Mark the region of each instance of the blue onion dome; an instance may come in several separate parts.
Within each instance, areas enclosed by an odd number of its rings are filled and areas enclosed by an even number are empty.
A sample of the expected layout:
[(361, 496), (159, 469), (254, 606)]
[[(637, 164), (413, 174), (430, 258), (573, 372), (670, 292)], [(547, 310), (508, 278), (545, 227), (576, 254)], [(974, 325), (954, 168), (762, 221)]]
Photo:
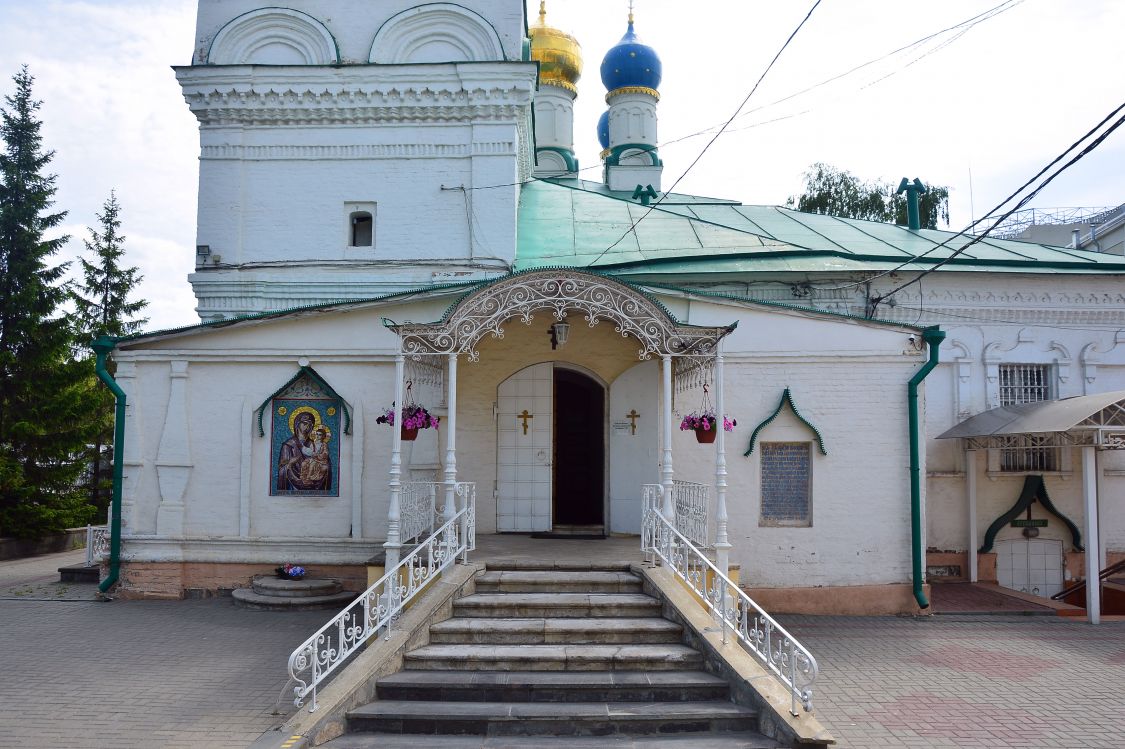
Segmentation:
[(597, 134), (600, 145), (604, 149), (608, 149), (610, 141), (609, 134), (609, 110), (605, 110), (599, 119), (597, 125)]
[(662, 74), (661, 60), (653, 48), (640, 42), (635, 32), (632, 16), (630, 16), (627, 32), (617, 44), (609, 50), (602, 62), (600, 70), (602, 81), (609, 93), (622, 88), (643, 88), (655, 91), (660, 85)]

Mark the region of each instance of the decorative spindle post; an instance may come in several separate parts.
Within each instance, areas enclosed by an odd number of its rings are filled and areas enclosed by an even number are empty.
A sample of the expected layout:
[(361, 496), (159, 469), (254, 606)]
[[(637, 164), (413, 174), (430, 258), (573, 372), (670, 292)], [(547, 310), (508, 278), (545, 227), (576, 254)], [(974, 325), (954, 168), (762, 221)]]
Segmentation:
[(728, 517), (726, 501), (727, 483), (727, 472), (725, 454), (725, 433), (724, 424), (725, 420), (724, 401), (724, 363), (720, 340), (715, 357), (716, 418), (718, 422), (717, 428), (715, 469), (716, 501), (716, 539), (715, 544), (717, 565), (725, 577), (729, 575), (729, 551), (731, 547), (728, 538)]
[(443, 523), (448, 522), (453, 519), (458, 510), (456, 503), (456, 478), (457, 474), (456, 455), (456, 415), (457, 403), (456, 399), (457, 377), (457, 353), (450, 353), (448, 357), (447, 394), (447, 415), (445, 420), (446, 438), (446, 447), (444, 471), (445, 495), (445, 501), (444, 514), (442, 519)]
[(400, 507), (401, 495), (401, 425), (403, 421), (403, 409), (405, 362), (405, 356), (400, 352), (395, 359), (395, 422), (392, 429), (392, 450), (389, 474), (390, 502), (388, 513), (387, 539), (384, 545), (385, 553), (385, 570), (390, 572), (400, 561), (401, 540), (400, 531), (401, 511)]
[(662, 402), (663, 450), (661, 468), (661, 481), (663, 488), (663, 500), (661, 513), (671, 526), (675, 527), (675, 507), (673, 499), (673, 488), (672, 415), (672, 356), (665, 353), (662, 357), (663, 392)]

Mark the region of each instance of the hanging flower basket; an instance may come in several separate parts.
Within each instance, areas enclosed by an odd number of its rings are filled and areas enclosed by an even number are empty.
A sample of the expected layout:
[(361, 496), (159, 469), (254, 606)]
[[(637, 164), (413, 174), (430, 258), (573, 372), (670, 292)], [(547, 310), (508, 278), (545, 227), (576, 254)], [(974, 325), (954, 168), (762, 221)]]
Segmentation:
[[(708, 393), (708, 385), (703, 385), (704, 395), (700, 409), (683, 417), (679, 428), (684, 431), (694, 431), (698, 442), (702, 444), (710, 444), (715, 442), (719, 420), (710, 401)], [(722, 423), (724, 431), (731, 432), (737, 424), (736, 420), (723, 416)]]
[(711, 444), (716, 440), (717, 432), (713, 423), (708, 430), (701, 427), (694, 428), (695, 435), (698, 443), (705, 444)]
[[(440, 418), (430, 414), (426, 408), (413, 402), (411, 395), (411, 389), (412, 383), (407, 383), (405, 402), (402, 411), (402, 423), (400, 427), (400, 436), (402, 441), (415, 441), (419, 430), (430, 428), (438, 429)], [(396, 410), (393, 403), (391, 408), (387, 409), (376, 419), (376, 423), (394, 426), (396, 419)]]

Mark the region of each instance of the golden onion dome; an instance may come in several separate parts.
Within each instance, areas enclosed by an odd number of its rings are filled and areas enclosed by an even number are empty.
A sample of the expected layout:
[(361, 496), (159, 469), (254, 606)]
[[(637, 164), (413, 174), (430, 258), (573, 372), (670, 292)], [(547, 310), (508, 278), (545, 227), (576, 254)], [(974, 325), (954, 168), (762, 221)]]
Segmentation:
[(528, 29), (531, 45), (531, 59), (540, 63), (540, 84), (557, 86), (577, 93), (576, 83), (581, 76), (582, 68), (581, 46), (574, 37), (546, 24), (546, 0), (540, 0), (539, 21)]

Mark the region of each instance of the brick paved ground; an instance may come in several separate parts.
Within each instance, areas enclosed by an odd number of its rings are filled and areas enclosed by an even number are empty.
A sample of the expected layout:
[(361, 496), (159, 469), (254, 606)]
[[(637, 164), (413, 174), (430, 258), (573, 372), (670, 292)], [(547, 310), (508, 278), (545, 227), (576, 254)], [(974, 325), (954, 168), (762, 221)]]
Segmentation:
[[(230, 599), (175, 601), (94, 601), (95, 584), (58, 584), (57, 566), (83, 561), (83, 552), (0, 563), (0, 643), (4, 676), (0, 680), (0, 746), (10, 749), (230, 749), (245, 746), (286, 717), (270, 714), (287, 677), (284, 666), (289, 652), (327, 620), (326, 612), (259, 612), (235, 608)], [(288, 711), (292, 702), (282, 702), (282, 709)]]
[[(93, 585), (58, 585), (56, 567), (81, 561), (80, 552), (0, 564), (0, 652), (4, 653), (0, 695), (0, 745), (6, 749), (173, 749), (232, 749), (245, 746), (284, 717), (270, 715), (285, 679), (286, 654), (325, 620), (323, 612), (274, 613), (237, 610), (228, 599), (173, 602), (95, 602)], [(1125, 623), (1111, 622), (1096, 627), (1052, 616), (939, 616), (926, 618), (783, 617), (784, 623), (815, 652), (822, 666), (816, 694), (817, 713), (845, 749), (885, 747), (1004, 749), (1011, 747), (1064, 749), (1125, 748)]]
[(998, 749), (1011, 747), (1064, 749), (1125, 748), (1125, 623), (1114, 622), (1093, 626), (1055, 616), (939, 616), (920, 618), (783, 617), (783, 624), (812, 650), (822, 667), (815, 698), (817, 712), (843, 748), (900, 747)]

